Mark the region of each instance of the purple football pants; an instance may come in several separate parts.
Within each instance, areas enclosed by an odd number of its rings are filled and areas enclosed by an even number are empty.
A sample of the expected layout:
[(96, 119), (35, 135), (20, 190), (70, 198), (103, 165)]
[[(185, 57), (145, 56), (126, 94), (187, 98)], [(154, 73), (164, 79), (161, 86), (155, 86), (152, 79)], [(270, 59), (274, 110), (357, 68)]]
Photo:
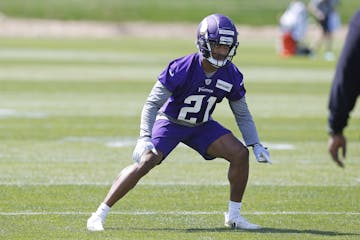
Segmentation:
[(181, 142), (192, 148), (198, 152), (207, 160), (215, 159), (214, 157), (207, 155), (206, 152), (211, 143), (212, 143), (220, 137), (226, 134), (231, 133), (231, 131), (227, 129), (214, 120), (210, 120), (203, 124), (199, 126), (191, 127), (177, 124), (165, 119), (161, 119), (155, 121), (152, 131), (152, 142), (156, 149), (160, 150), (163, 154), (163, 159), (165, 159), (174, 148)]

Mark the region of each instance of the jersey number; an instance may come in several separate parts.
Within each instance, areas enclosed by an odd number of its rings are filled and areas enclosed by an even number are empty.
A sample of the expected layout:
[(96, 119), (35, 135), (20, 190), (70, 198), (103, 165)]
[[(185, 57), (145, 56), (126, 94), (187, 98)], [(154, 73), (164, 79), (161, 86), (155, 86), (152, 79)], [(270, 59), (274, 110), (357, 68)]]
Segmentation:
[[(184, 103), (188, 104), (192, 104), (193, 102), (193, 106), (189, 107), (183, 107), (180, 111), (178, 118), (180, 120), (192, 123), (196, 123), (198, 118), (192, 117), (189, 119), (186, 118), (187, 113), (197, 113), (200, 111), (203, 104), (203, 99), (207, 96), (205, 95), (191, 95), (184, 100)], [(208, 121), (209, 117), (209, 113), (215, 103), (217, 98), (212, 96), (206, 101), (207, 106), (203, 117), (202, 122), (204, 122)]]

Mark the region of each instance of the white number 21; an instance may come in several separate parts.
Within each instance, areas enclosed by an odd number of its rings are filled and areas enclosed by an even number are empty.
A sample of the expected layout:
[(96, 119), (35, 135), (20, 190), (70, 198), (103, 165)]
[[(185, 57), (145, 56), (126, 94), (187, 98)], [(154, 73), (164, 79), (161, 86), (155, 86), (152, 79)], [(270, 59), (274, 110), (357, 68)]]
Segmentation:
[[(203, 99), (207, 96), (205, 95), (191, 95), (184, 100), (184, 103), (188, 104), (192, 104), (194, 102), (193, 106), (189, 107), (183, 107), (180, 112), (178, 118), (179, 120), (186, 121), (191, 123), (195, 123), (197, 122), (197, 118), (191, 117), (193, 118), (187, 119), (186, 117), (187, 113), (198, 113), (201, 109), (203, 103)], [(211, 109), (214, 105), (216, 101), (216, 97), (211, 96), (207, 101), (207, 105), (205, 113), (202, 122), (206, 122), (209, 118), (209, 113)]]

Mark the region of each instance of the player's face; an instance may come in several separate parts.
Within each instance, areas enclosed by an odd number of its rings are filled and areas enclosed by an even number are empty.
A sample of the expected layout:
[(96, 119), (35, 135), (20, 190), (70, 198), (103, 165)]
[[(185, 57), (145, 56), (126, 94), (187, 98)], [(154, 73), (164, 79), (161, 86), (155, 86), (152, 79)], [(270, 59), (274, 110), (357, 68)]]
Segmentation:
[(230, 47), (228, 45), (213, 43), (210, 44), (212, 50), (212, 54), (215, 59), (218, 60), (222, 61), (225, 60), (230, 50)]

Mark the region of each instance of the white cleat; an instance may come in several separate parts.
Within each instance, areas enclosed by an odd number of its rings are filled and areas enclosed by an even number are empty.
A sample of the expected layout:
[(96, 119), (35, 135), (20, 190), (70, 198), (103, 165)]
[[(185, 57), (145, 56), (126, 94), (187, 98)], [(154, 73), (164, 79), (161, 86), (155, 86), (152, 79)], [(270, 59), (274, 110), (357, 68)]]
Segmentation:
[(242, 216), (238, 216), (237, 218), (229, 220), (228, 217), (228, 213), (224, 213), (225, 217), (225, 226), (231, 228), (236, 229), (253, 230), (257, 229), (261, 229), (261, 226), (254, 224), (251, 223), (243, 217)]
[(92, 213), (92, 215), (87, 221), (87, 229), (90, 231), (104, 231), (102, 218), (95, 213)]

